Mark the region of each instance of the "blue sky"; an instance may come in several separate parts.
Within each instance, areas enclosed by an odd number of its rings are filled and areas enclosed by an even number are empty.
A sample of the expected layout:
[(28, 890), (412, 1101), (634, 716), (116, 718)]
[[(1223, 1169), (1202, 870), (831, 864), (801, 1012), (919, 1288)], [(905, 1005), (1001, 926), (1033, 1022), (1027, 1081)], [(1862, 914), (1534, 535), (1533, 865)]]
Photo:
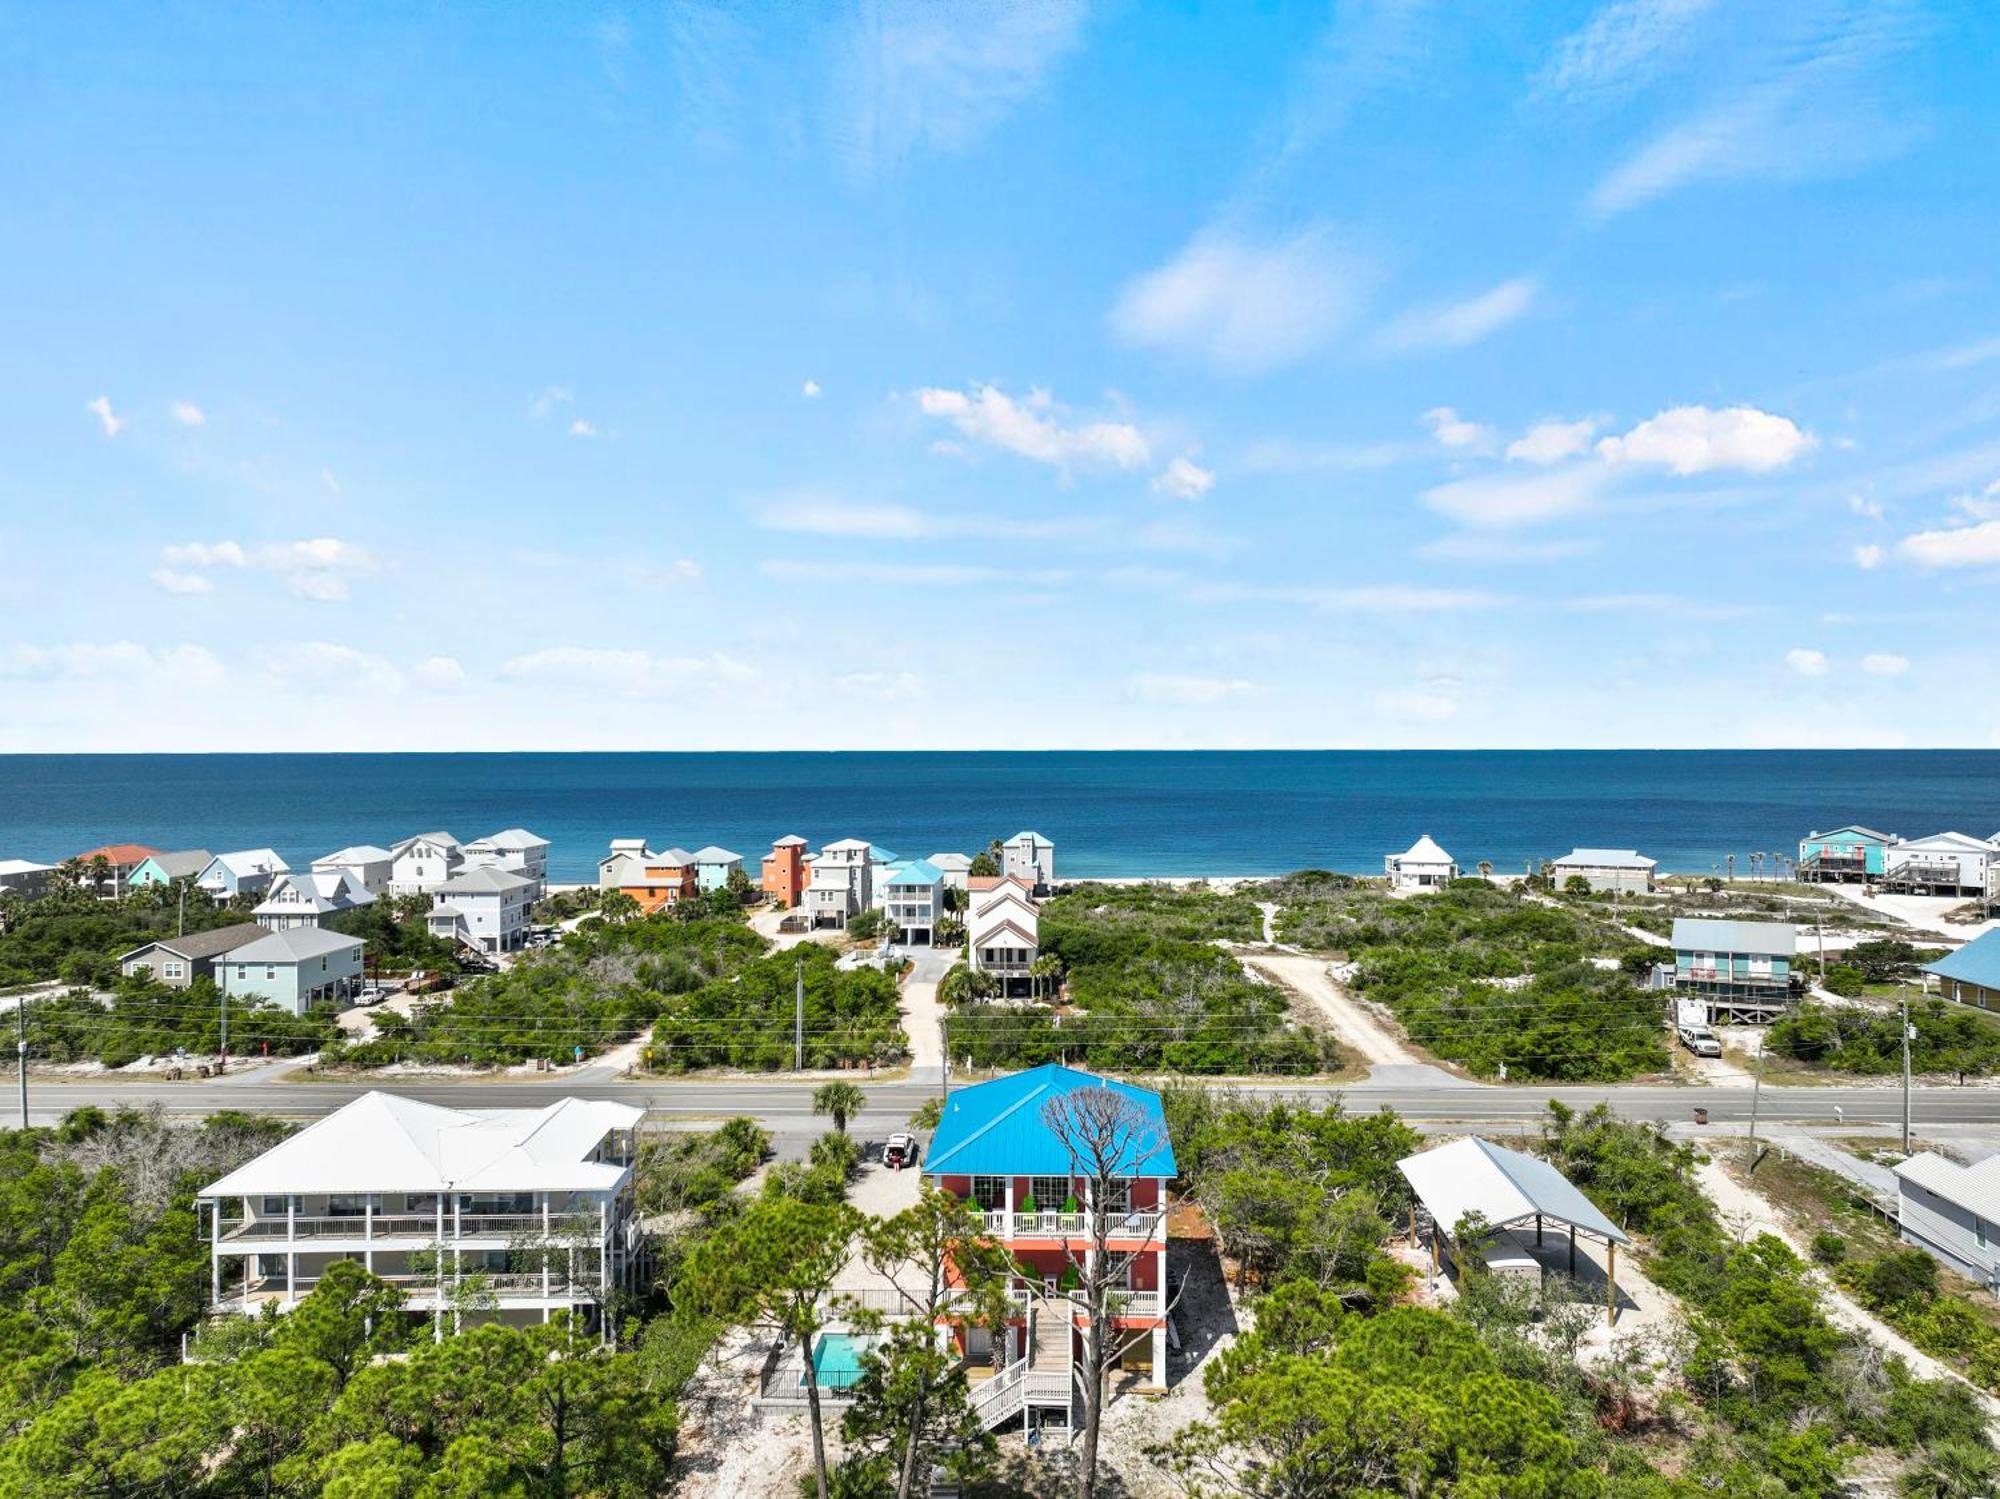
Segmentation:
[(1687, 0), (1476, 8), (1382, 1), (1324, 6), (236, 7), (0, 8), (0, 750), (2000, 744), (2000, 292), (1994, 272), (1997, 13), (1984, 6)]

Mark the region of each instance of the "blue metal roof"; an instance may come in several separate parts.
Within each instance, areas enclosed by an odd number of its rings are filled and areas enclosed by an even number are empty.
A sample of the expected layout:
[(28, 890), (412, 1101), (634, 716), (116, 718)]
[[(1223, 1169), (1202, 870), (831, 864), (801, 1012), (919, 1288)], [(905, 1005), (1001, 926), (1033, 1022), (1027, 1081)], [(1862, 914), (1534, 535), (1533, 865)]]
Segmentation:
[(1924, 971), (1942, 977), (1988, 989), (2000, 990), (2000, 929), (1988, 932), (1942, 958), (1926, 966)]
[(919, 859), (898, 866), (890, 874), (887, 883), (891, 885), (906, 884), (934, 885), (942, 881), (943, 876), (937, 868), (927, 861)]
[(924, 1169), (928, 1175), (1074, 1175), (1078, 1168), (1066, 1147), (1044, 1121), (1041, 1113), (1048, 1100), (1084, 1088), (1113, 1088), (1136, 1104), (1152, 1127), (1127, 1143), (1131, 1158), (1116, 1167), (1120, 1175), (1170, 1178), (1178, 1174), (1158, 1092), (1051, 1063), (952, 1092), (932, 1141)]

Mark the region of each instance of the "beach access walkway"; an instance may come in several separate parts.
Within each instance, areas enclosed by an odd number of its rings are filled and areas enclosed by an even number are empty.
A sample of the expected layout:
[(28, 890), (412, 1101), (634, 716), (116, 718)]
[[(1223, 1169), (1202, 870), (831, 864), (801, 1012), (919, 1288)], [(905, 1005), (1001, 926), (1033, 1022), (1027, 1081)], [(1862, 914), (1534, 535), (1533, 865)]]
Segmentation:
[(1421, 1066), (1424, 1062), (1367, 1006), (1333, 978), (1331, 966), (1326, 958), (1286, 953), (1237, 952), (1240, 961), (1255, 974), (1277, 983), (1303, 998), (1323, 1016), (1340, 1044), (1370, 1066)]

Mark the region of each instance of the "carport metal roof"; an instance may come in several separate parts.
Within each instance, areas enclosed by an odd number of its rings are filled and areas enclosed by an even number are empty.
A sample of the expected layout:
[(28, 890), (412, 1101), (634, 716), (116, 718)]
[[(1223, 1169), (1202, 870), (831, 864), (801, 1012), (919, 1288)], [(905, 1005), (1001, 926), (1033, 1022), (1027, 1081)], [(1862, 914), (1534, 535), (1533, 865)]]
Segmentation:
[(1629, 1237), (1613, 1223), (1576, 1187), (1549, 1163), (1473, 1136), (1398, 1161), (1398, 1168), (1441, 1230), (1449, 1236), (1467, 1215), (1477, 1213), (1494, 1229), (1532, 1217), (1571, 1226), (1612, 1243), (1629, 1243)]

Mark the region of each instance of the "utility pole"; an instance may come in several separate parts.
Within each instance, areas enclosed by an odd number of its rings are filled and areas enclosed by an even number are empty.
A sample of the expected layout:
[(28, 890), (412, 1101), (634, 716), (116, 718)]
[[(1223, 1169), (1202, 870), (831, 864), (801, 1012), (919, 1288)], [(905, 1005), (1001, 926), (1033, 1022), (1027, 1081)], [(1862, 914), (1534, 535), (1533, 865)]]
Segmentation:
[(19, 1094), (20, 1128), (25, 1131), (29, 1126), (28, 1097), (28, 1049), (26, 1019), (28, 999), (25, 993), (20, 996), (16, 1006), (19, 1031), (17, 1043), (17, 1054), (19, 1077)]
[(797, 960), (795, 999), (795, 1071), (804, 1071), (803, 1050), (803, 1028), (804, 1006), (803, 971), (804, 960), (802, 953)]
[(228, 1008), (226, 987), (218, 986), (220, 1025), (219, 1048), (219, 1060), (225, 1071), (228, 1052)]
[(186, 884), (185, 880), (176, 880), (178, 898), (177, 936), (185, 937), (185, 904)]
[(1909, 1020), (1908, 990), (1904, 985), (1899, 991), (1902, 1039), (1901, 1050), (1903, 1093), (1902, 1132), (1902, 1148), (1907, 1156), (1912, 1150), (1911, 1042), (1913, 1029)]
[(1754, 1073), (1752, 1109), (1749, 1123), (1747, 1160), (1754, 1165), (1755, 1161), (1755, 1143), (1761, 1093), (1761, 1084), (1764, 1071), (1765, 1045), (1765, 1034), (1760, 1032)]

